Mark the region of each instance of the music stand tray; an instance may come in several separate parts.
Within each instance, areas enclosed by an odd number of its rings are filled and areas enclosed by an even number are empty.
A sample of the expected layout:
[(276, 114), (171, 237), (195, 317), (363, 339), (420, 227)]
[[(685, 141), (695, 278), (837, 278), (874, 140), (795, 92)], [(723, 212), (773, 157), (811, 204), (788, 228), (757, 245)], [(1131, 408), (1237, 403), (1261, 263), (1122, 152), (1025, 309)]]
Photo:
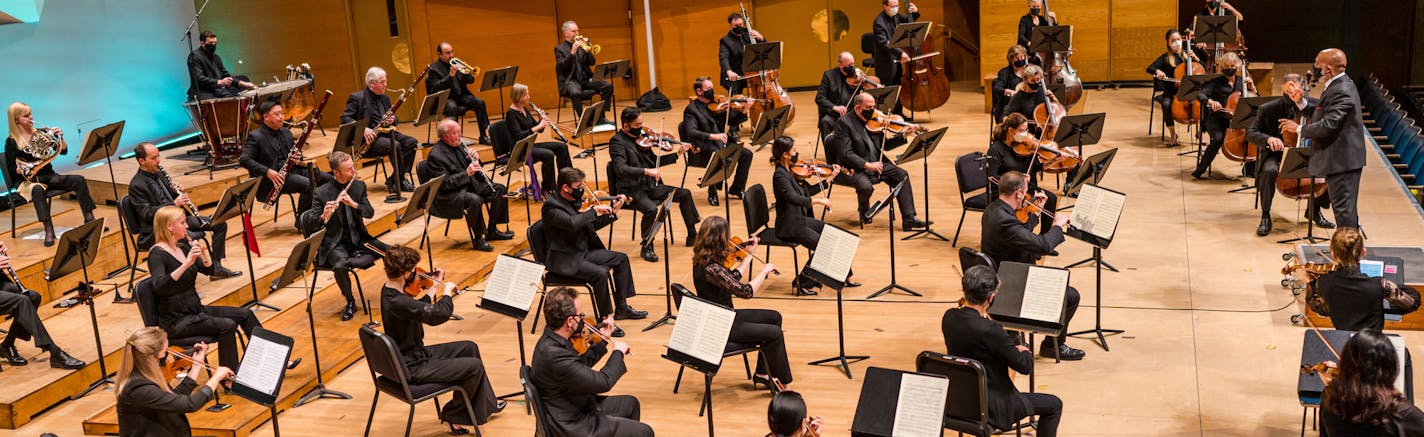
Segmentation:
[(119, 121), (90, 130), (86, 137), (82, 150), (77, 159), (76, 164), (81, 167), (112, 156), (116, 150), (125, 125), (127, 121)]
[(1196, 35), (1195, 42), (1209, 44), (1235, 43), (1237, 39), (1238, 29), (1237, 18), (1233, 15), (1225, 15), (1223, 16), (1196, 16), (1193, 29)]
[(438, 120), (443, 114), (443, 110), (446, 106), (450, 91), (449, 89), (425, 96), (416, 119), (413, 126), (420, 126), (434, 120)]
[(774, 139), (784, 134), (786, 127), (783, 123), (787, 115), (793, 106), (782, 106), (762, 112), (755, 126), (750, 144), (753, 145), (762, 145), (771, 143)]
[(538, 134), (534, 133), (515, 143), (509, 154), (508, 158), (504, 167), (499, 174), (506, 176), (519, 171), (523, 168), (529, 159), (532, 152), (532, 147), (537, 138)]
[(901, 89), (899, 85), (892, 85), (871, 89), (865, 89), (861, 92), (871, 95), (876, 100), (876, 109), (886, 113), (890, 112), (895, 105), (899, 103), (900, 93)]
[(943, 127), (935, 130), (922, 133), (914, 139), (904, 153), (897, 158), (895, 164), (901, 167), (910, 162), (917, 160), (926, 158), (934, 152), (943, 136), (947, 131), (948, 127)]
[(1251, 127), (1255, 122), (1259, 114), (1258, 108), (1268, 102), (1279, 99), (1279, 96), (1263, 96), (1259, 97), (1252, 97), (1241, 99), (1238, 103), (1229, 127), (1233, 129), (1246, 129)]
[(779, 69), (782, 65), (782, 42), (778, 41), (743, 45), (743, 52), (744, 54), (741, 67), (743, 72), (758, 72)]
[(734, 157), (738, 155), (745, 148), (740, 144), (730, 144), (725, 147), (715, 152), (708, 162), (703, 175), (700, 179), (698, 186), (704, 188), (726, 181), (737, 168), (737, 161)]
[(1208, 83), (1224, 76), (1218, 73), (1209, 73), (1211, 74), (1194, 75), (1190, 75), (1183, 77), (1176, 96), (1179, 100), (1196, 101), (1200, 95), (1202, 88)]
[(596, 66), (593, 71), (592, 77), (599, 80), (610, 81), (627, 75), (631, 70), (630, 61), (626, 59), (611, 61), (601, 63)]
[(1072, 26), (1048, 26), (1040, 25), (1033, 28), (1030, 38), (1030, 51), (1035, 53), (1054, 52), (1063, 52), (1070, 51), (1072, 47)]
[(306, 275), (311, 268), (326, 229), (322, 229), (297, 244), (292, 250), (287, 260), (283, 270), (277, 281), (272, 284), (270, 289), (274, 291), (285, 287)]
[(920, 47), (928, 35), (928, 31), (933, 23), (926, 21), (920, 22), (916, 22), (900, 24), (896, 26), (889, 40), (888, 46), (892, 48), (898, 48), (910, 52)]
[(517, 66), (507, 66), (484, 72), (482, 82), (479, 91), (482, 92), (512, 86), (515, 82), (519, 67)]
[(362, 118), (341, 125), (338, 131), (337, 137), (333, 146), (333, 151), (341, 151), (352, 155), (355, 159), (361, 158), (355, 155), (355, 151), (364, 145), (364, 130), (369, 124), (369, 118)]
[(445, 178), (445, 175), (441, 175), (426, 182), (416, 187), (408, 203), (396, 220), (396, 226), (401, 226), (414, 221), (425, 215), (434, 198)]
[(571, 138), (579, 138), (591, 132), (596, 125), (602, 110), (602, 106), (608, 102), (599, 101), (585, 106), (581, 114), (579, 114), (578, 121), (574, 134)]
[(1064, 188), (1063, 196), (1076, 196), (1083, 186), (1088, 183), (1099, 184), (1113, 160), (1118, 149), (1113, 148), (1088, 157), (1071, 176)]
[(244, 181), (229, 187), (221, 197), (210, 221), (214, 223), (222, 223), (237, 217), (246, 211), (250, 211), (255, 201), (255, 194), (257, 185), (261, 178), (249, 178)]
[(1056, 132), (1054, 140), (1061, 147), (1079, 147), (1097, 144), (1101, 139), (1106, 117), (1106, 113), (1093, 113), (1067, 116), (1060, 120), (1060, 126)]

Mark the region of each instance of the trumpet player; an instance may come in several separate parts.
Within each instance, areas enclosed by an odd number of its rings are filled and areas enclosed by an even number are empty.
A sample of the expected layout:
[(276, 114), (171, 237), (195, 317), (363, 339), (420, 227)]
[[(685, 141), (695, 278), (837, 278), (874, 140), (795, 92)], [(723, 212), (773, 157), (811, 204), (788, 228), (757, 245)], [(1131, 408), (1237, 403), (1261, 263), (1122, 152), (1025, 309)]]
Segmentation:
[(485, 101), (472, 93), (466, 85), (473, 83), (478, 72), (475, 68), (454, 57), (454, 47), (446, 42), (441, 42), (436, 47), (438, 59), (430, 64), (430, 74), (425, 77), (425, 88), (428, 95), (449, 89), (449, 94), (443, 114), (450, 117), (460, 117), (472, 110), (477, 118), (479, 129), (479, 143), (488, 145), (492, 144), (488, 135), (488, 129), (491, 123), (486, 108)]
[[(437, 191), (432, 207), (433, 213), (443, 217), (464, 215), (475, 250), (490, 252), (494, 249), (487, 241), (513, 239), (513, 232), (501, 231), (494, 225), (508, 222), (508, 200), (505, 196), (507, 187), (493, 182), (483, 170), (481, 163), (462, 142), (461, 125), (453, 119), (447, 118), (439, 123), (437, 130), (440, 140), (439, 144), (433, 146), (425, 163), (431, 174), (447, 176)], [(484, 204), (489, 204), (488, 225), (484, 212)]]
[(154, 143), (142, 142), (133, 151), (140, 167), (131, 180), (128, 189), (128, 196), (139, 219), (137, 223), (129, 223), (138, 234), (136, 246), (140, 250), (146, 250), (154, 245), (153, 218), (159, 209), (166, 206), (179, 206), (188, 211), (186, 219), (191, 238), (202, 238), (204, 232), (210, 232), (211, 236), (214, 267), (209, 277), (216, 280), (239, 276), (241, 272), (228, 269), (222, 266), (221, 260), (225, 257), (226, 223), (213, 223), (193, 214), (198, 209), (186, 193), (182, 193), (170, 183), (171, 176), (161, 171), (161, 157)]
[[(96, 206), (90, 195), (84, 178), (76, 175), (61, 175), (56, 173), (50, 162), (67, 151), (67, 146), (63, 139), (63, 131), (58, 128), (36, 129), (31, 108), (24, 103), (14, 102), (8, 108), (8, 135), (5, 146), (4, 170), (9, 185), (18, 185), (16, 193), (34, 203), (37, 216), (44, 228), (44, 246), (54, 245), (55, 234), (51, 216), (51, 205), (49, 197), (73, 191), (78, 199), (85, 222), (94, 220), (93, 212)], [(23, 173), (19, 167), (22, 163), (29, 170)]]
[(593, 78), (591, 68), (596, 62), (594, 54), (589, 52), (591, 46), (586, 38), (581, 37), (577, 23), (573, 21), (566, 21), (561, 26), (563, 41), (555, 47), (556, 73), (560, 95), (571, 99), (574, 114), (581, 114), (584, 100), (588, 100), (599, 94), (605, 103), (598, 124), (611, 124), (607, 116), (611, 106), (614, 91), (612, 85), (608, 82)]
[(346, 124), (365, 117), (368, 121), (368, 126), (362, 131), (368, 147), (361, 157), (369, 158), (395, 155), (399, 150), (398, 166), (387, 180), (386, 185), (389, 191), (395, 192), (399, 183), (400, 190), (413, 191), (414, 187), (405, 177), (413, 167), (418, 139), (394, 130), (389, 133), (379, 133), (376, 128), (382, 125), (395, 126), (398, 121), (393, 114), (389, 120), (382, 120), (392, 105), (391, 98), (387, 95), (388, 80), (386, 71), (379, 67), (371, 67), (364, 76), (367, 87), (348, 96), (346, 106), (341, 116), (341, 123)]
[[(510, 89), (511, 104), (504, 117), (506, 127), (512, 140), (519, 141), (531, 135), (551, 130), (556, 137), (564, 138), (557, 125), (532, 103), (528, 88), (525, 84), (516, 83)], [(535, 142), (531, 153), (532, 161), (543, 164), (539, 182), (543, 192), (550, 192), (556, 189), (555, 181), (558, 170), (572, 166), (567, 143), (549, 141)], [(511, 151), (496, 149), (496, 153), (503, 155)], [(535, 115), (539, 117), (538, 121), (533, 120)]]
[(355, 299), (351, 292), (353, 269), (364, 269), (374, 266), (379, 254), (387, 252), (387, 246), (369, 234), (364, 221), (374, 217), (374, 210), (368, 199), (366, 184), (358, 179), (352, 157), (345, 152), (335, 151), (329, 157), (333, 179), (317, 188), (312, 206), (300, 216), (304, 229), (308, 235), (322, 229), (326, 230), (315, 260), (315, 265), (333, 270), (336, 282), (346, 300), (340, 319), (347, 321), (354, 317), (356, 306)]

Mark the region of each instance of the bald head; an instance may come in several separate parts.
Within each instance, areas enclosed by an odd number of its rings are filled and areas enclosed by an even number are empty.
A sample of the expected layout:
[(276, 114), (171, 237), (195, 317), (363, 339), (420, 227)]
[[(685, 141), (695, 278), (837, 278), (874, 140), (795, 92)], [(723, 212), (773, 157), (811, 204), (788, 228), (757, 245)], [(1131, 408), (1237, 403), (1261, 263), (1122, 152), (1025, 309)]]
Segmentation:
[(1347, 58), (1344, 52), (1337, 48), (1329, 48), (1319, 52), (1314, 61), (1313, 67), (1320, 73), (1315, 80), (1327, 80), (1341, 74), (1346, 70)]
[(841, 68), (853, 66), (855, 61), (854, 57), (849, 51), (841, 52), (838, 58), (838, 67), (842, 67)]

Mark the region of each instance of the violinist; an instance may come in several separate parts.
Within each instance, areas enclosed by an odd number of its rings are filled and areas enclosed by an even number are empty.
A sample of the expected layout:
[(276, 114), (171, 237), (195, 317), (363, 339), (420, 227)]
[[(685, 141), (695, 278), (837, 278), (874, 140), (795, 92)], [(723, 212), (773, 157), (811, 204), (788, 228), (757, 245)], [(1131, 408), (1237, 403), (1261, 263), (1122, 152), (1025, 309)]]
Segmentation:
[[(1044, 209), (1048, 211), (1056, 211), (1057, 197), (1054, 193), (1044, 190), (1038, 190), (1037, 177), (1042, 167), (1034, 161), (1038, 159), (1036, 153), (1023, 156), (1015, 152), (1012, 144), (1035, 141), (1029, 131), (1029, 122), (1021, 114), (1011, 113), (993, 130), (993, 142), (988, 150), (987, 174), (996, 178), (1011, 171), (1023, 173), (1028, 177), (1029, 191), (1034, 192), (1042, 192), (1045, 197)], [(1053, 223), (1044, 219), (1040, 225), (1040, 233), (1048, 232)]]
[(1379, 330), (1370, 329), (1358, 332), (1347, 341), (1341, 353), (1339, 364), (1331, 362), (1338, 371), (1323, 391), (1320, 405), (1321, 435), (1335, 436), (1413, 436), (1424, 435), (1424, 413), (1403, 393), (1396, 389), (1394, 383), (1400, 373), (1397, 352), (1392, 342)]
[[(900, 13), (900, 0), (882, 0), (883, 13), (876, 15), (873, 24), (873, 32), (875, 39), (875, 44), (873, 53), (874, 67), (877, 77), (884, 86), (899, 85), (903, 74), (901, 65), (910, 62), (910, 54), (899, 48), (890, 47), (890, 40), (897, 25), (917, 22), (920, 16), (917, 6), (912, 2), (908, 3), (905, 14)], [(891, 113), (902, 114), (902, 106), (898, 101)]]
[[(627, 372), (625, 358), (630, 352), (629, 346), (620, 340), (591, 343), (584, 352), (575, 349), (573, 339), (588, 336), (608, 337), (614, 329), (612, 320), (606, 318), (596, 327), (589, 327), (576, 289), (561, 287), (546, 292), (543, 310), (547, 327), (537, 342), (531, 360), (530, 382), (535, 386), (549, 414), (554, 435), (631, 437), (654, 436), (653, 428), (640, 422), (640, 403), (633, 395), (606, 395)], [(595, 370), (592, 366), (606, 356), (607, 360), (601, 369)]]
[[(749, 299), (762, 288), (769, 276), (778, 271), (774, 265), (765, 262), (757, 275), (749, 276), (751, 263), (758, 248), (757, 240), (753, 237), (747, 245), (738, 245), (732, 240), (727, 220), (719, 216), (710, 216), (702, 223), (693, 252), (692, 274), (697, 296), (728, 308), (734, 308), (733, 297)], [(778, 311), (767, 309), (736, 309), (728, 343), (754, 344), (761, 348), (753, 382), (772, 387), (779, 383), (782, 388), (793, 381), (782, 329), (782, 315)], [(735, 265), (727, 265), (726, 261), (738, 252), (744, 255)], [(744, 284), (743, 278), (750, 278)]]
[[(1036, 235), (1032, 230), (1040, 219), (1037, 214), (1030, 214), (1027, 222), (1021, 220), (1015, 215), (1017, 210), (1028, 208), (1030, 203), (1039, 210), (1045, 210), (1046, 194), (1041, 191), (1029, 195), (1027, 178), (1022, 172), (1012, 171), (1000, 175), (996, 192), (999, 196), (987, 206), (982, 216), (982, 251), (997, 263), (1011, 261), (1035, 265), (1044, 255), (1056, 255), (1056, 247), (1065, 241), (1064, 230), (1068, 228), (1070, 215), (1065, 213), (1054, 215), (1052, 226), (1045, 232)], [(1086, 352), (1061, 343), (1054, 336), (1045, 336), (1040, 349), (1040, 356), (1065, 360), (1082, 360)], [(1081, 298), (1079, 292), (1070, 285), (1065, 296), (1063, 325), (1068, 326), (1077, 310)]]
[[(186, 414), (196, 412), (213, 399), (221, 384), (235, 374), (229, 367), (216, 367), (202, 387), (187, 373), (178, 374), (179, 384), (174, 388), (164, 374), (160, 360), (178, 358), (169, 356), (170, 352), (167, 334), (160, 327), (144, 327), (133, 332), (122, 347), (123, 355), (115, 386), (117, 401), (116, 409), (121, 437), (154, 436), (191, 436), (192, 432)], [(204, 363), (208, 347), (205, 343), (197, 343), (191, 356), (193, 362)]]
[[(71, 370), (83, 368), (86, 363), (69, 355), (53, 341), (37, 311), (40, 306), (42, 296), (36, 291), (26, 289), (8, 275), (0, 275), (0, 316), (9, 316), (12, 320), (8, 330), (0, 344), (0, 358), (12, 366), (26, 366), (29, 362), (14, 345), (17, 339), (33, 341), (36, 348), (47, 350), (50, 354), (49, 361), (50, 367)], [(4, 242), (0, 242), (0, 269), (14, 269), (13, 261)]]
[[(835, 147), (839, 149), (837, 157), (841, 166), (855, 171), (854, 175), (841, 174), (835, 179), (836, 183), (853, 186), (857, 192), (859, 218), (862, 224), (871, 224), (870, 199), (874, 192), (874, 184), (883, 182), (891, 188), (908, 180), (908, 172), (894, 164), (883, 152), (882, 144), (886, 141), (883, 133), (871, 132), (866, 125), (877, 116), (875, 99), (870, 94), (862, 93), (857, 96), (853, 110), (848, 112), (837, 121), (836, 132), (840, 145), (827, 144), (828, 148)], [(896, 199), (902, 219), (902, 227), (906, 231), (929, 226), (932, 222), (917, 220), (912, 187), (906, 183), (897, 194)]]
[[(742, 69), (745, 45), (765, 42), (766, 40), (759, 32), (748, 28), (745, 18), (738, 12), (732, 12), (727, 18), (729, 29), (728, 33), (720, 38), (718, 59), (722, 73), (720, 83), (727, 92), (729, 96), (741, 94), (747, 85)], [(749, 118), (741, 110), (732, 110), (729, 114), (728, 133), (732, 138), (726, 143), (737, 143), (741, 124)]]
[(1002, 120), (1004, 115), (1003, 111), (1011, 97), (1018, 92), (1018, 85), (1023, 82), (1022, 75), (1024, 69), (1028, 66), (1030, 60), (1026, 47), (1021, 45), (1016, 45), (1009, 48), (1006, 54), (1007, 65), (999, 70), (992, 84), (992, 112), (994, 120)]
[(818, 114), (818, 127), (819, 135), (823, 138), (834, 130), (835, 121), (847, 112), (847, 105), (854, 104), (851, 100), (862, 87), (869, 88), (876, 88), (880, 87), (878, 79), (868, 76), (855, 66), (855, 59), (850, 52), (841, 52), (836, 62), (836, 66), (825, 71), (818, 86), (815, 98)]
[(1031, 42), (1032, 29), (1041, 25), (1054, 25), (1057, 21), (1056, 13), (1049, 11), (1046, 17), (1042, 15), (1043, 5), (1043, 0), (1027, 0), (1028, 13), (1020, 19), (1018, 26), (1017, 40), (1017, 44), (1024, 47), (1029, 47)]
[[(504, 117), (506, 127), (512, 141), (520, 141), (531, 135), (559, 129), (553, 120), (533, 105), (527, 84), (515, 83), (510, 89), (511, 104)], [(530, 154), (533, 162), (542, 164), (542, 170), (538, 178), (543, 192), (554, 191), (558, 170), (572, 166), (568, 145), (562, 142), (550, 141), (541, 141), (533, 144)], [(536, 122), (532, 116), (539, 115), (540, 120)], [(500, 154), (509, 154), (509, 150)]]
[[(1284, 148), (1296, 146), (1284, 142), (1280, 123), (1285, 120), (1294, 120), (1313, 111), (1316, 101), (1312, 98), (1307, 100), (1304, 95), (1303, 80), (1299, 74), (1286, 74), (1282, 86), (1282, 97), (1264, 104), (1257, 109), (1257, 119), (1247, 131), (1247, 140), (1260, 149), (1256, 186), (1262, 213), (1261, 221), (1256, 232), (1258, 236), (1267, 236), (1272, 229), (1271, 208), (1276, 192), (1276, 182)], [(1329, 203), (1329, 192), (1323, 195), (1309, 200), (1306, 212), (1307, 219), (1314, 221), (1316, 227), (1330, 229), (1336, 226), (1324, 218), (1322, 212)]]
[[(820, 192), (829, 188), (831, 177), (823, 177), (815, 186), (807, 182), (809, 178), (798, 175), (812, 170), (798, 171), (792, 168), (808, 163), (801, 161), (793, 139), (783, 135), (772, 142), (772, 162), (774, 166), (772, 189), (776, 208), (775, 230), (777, 239), (794, 242), (815, 253), (825, 223), (815, 218), (813, 207), (818, 206), (830, 208), (832, 201), (828, 196), (815, 196)], [(820, 284), (806, 275), (803, 270), (793, 282), (793, 287), (797, 296), (816, 295)], [(833, 164), (830, 168), (831, 174), (839, 174), (840, 167)], [(848, 279), (845, 284), (848, 288), (861, 285)]]
[[(549, 247), (546, 259), (549, 270), (560, 275), (576, 278), (592, 284), (598, 314), (613, 314), (617, 320), (647, 318), (647, 312), (636, 310), (627, 303), (628, 298), (637, 294), (628, 257), (625, 253), (606, 250), (597, 234), (598, 230), (617, 220), (616, 211), (624, 205), (626, 197), (615, 200), (609, 205), (598, 204), (581, 211), (583, 200), (590, 191), (583, 170), (571, 167), (560, 170), (557, 193), (546, 198), (541, 210)], [(614, 328), (613, 337), (623, 337), (622, 329)]]
[[(710, 78), (704, 76), (696, 79), (692, 87), (697, 96), (686, 107), (683, 114), (682, 131), (686, 139), (697, 151), (689, 156), (690, 165), (707, 166), (714, 153), (736, 142), (737, 138), (729, 132), (724, 132), (724, 126), (731, 126), (731, 132), (735, 132), (736, 123), (724, 124), (725, 117), (735, 117), (735, 115), (721, 116), (714, 114), (708, 105), (716, 99), (714, 86)], [(737, 158), (736, 169), (731, 185), (727, 189), (727, 196), (740, 198), (748, 177), (753, 157), (753, 151), (743, 148)], [(713, 206), (719, 206), (719, 201), (717, 191), (723, 187), (722, 183), (708, 187), (708, 202)], [(727, 111), (734, 111), (728, 107)]]
[(1177, 66), (1187, 62), (1186, 56), (1197, 57), (1194, 53), (1184, 53), (1181, 33), (1176, 29), (1169, 29), (1165, 35), (1167, 51), (1161, 55), (1146, 68), (1146, 72), (1153, 77), (1154, 90), (1159, 94), (1155, 101), (1160, 105), (1162, 119), (1166, 129), (1170, 136), (1168, 147), (1175, 147), (1178, 143), (1178, 136), (1172, 111), (1172, 105), (1173, 97), (1178, 93), (1178, 85), (1174, 76)]
[(809, 416), (804, 398), (796, 391), (782, 391), (773, 395), (768, 407), (767, 415), (770, 432), (766, 437), (818, 437), (823, 424), (823, 419), (819, 416)]
[(1330, 244), (1331, 255), (1336, 265), (1336, 269), (1316, 279), (1313, 292), (1320, 294), (1324, 301), (1335, 329), (1357, 331), (1368, 329), (1383, 330), (1385, 319), (1384, 301), (1390, 303), (1390, 313), (1403, 314), (1418, 310), (1420, 303), (1420, 294), (1411, 287), (1395, 283), (1383, 277), (1371, 277), (1361, 273), (1360, 264), (1366, 253), (1364, 238), (1358, 229), (1345, 227), (1334, 232)]
[[(1021, 81), (1015, 88), (1015, 92), (1009, 99), (1002, 110), (1003, 117), (1016, 113), (1021, 115), (1028, 120), (1034, 120), (1034, 111), (1037, 106), (1056, 98), (1045, 82), (1043, 69), (1039, 65), (1028, 64), (1021, 71)], [(1040, 134), (1043, 127), (1034, 122), (1030, 126), (1030, 133), (1035, 136)]]
[[(644, 239), (651, 237), (659, 203), (673, 195), (674, 202), (678, 204), (687, 232), (686, 245), (691, 246), (695, 240), (696, 226), (700, 219), (689, 190), (663, 184), (660, 167), (677, 162), (677, 153), (658, 156), (651, 149), (640, 146), (638, 141), (650, 132), (643, 128), (644, 124), (641, 109), (633, 107), (623, 109), (620, 118), (622, 127), (610, 140), (609, 152), (611, 156), (609, 167), (610, 178), (617, 193), (631, 197), (630, 207), (642, 214), (641, 233)], [(655, 262), (659, 259), (651, 245), (644, 245), (641, 256), (646, 261)], [(689, 144), (673, 145), (678, 153), (689, 151), (693, 147)]]
[(1199, 158), (1196, 168), (1191, 175), (1196, 179), (1202, 179), (1221, 149), (1233, 115), (1230, 109), (1226, 107), (1230, 95), (1235, 92), (1244, 92), (1248, 86), (1253, 86), (1253, 80), (1241, 68), (1241, 59), (1233, 52), (1225, 52), (1218, 60), (1221, 76), (1207, 83), (1203, 88), (1198, 98), (1205, 106), (1201, 127), (1202, 131), (1209, 136), (1210, 142)]
[[(431, 208), (442, 216), (464, 216), (475, 250), (489, 252), (494, 249), (487, 241), (508, 240), (515, 235), (509, 231), (500, 231), (496, 225), (508, 223), (508, 199), (505, 195), (508, 187), (491, 180), (476, 155), (463, 145), (461, 124), (450, 117), (438, 122), (436, 130), (440, 141), (430, 149), (427, 159), (422, 165), (428, 167), (430, 172), (436, 175), (445, 175)], [(489, 204), (489, 216), (485, 217), (485, 204)]]
[[(315, 265), (332, 270), (337, 284), (347, 302), (340, 316), (343, 322), (353, 318), (356, 310), (356, 302), (351, 290), (354, 270), (372, 267), (380, 256), (376, 251), (387, 251), (387, 246), (369, 234), (364, 220), (374, 217), (374, 209), (368, 200), (366, 184), (358, 178), (351, 155), (340, 151), (333, 151), (329, 157), (333, 180), (317, 188), (312, 208), (302, 213), (301, 219), (306, 236), (325, 228), (325, 233), (315, 259)], [(375, 250), (370, 249), (367, 245), (375, 246)]]

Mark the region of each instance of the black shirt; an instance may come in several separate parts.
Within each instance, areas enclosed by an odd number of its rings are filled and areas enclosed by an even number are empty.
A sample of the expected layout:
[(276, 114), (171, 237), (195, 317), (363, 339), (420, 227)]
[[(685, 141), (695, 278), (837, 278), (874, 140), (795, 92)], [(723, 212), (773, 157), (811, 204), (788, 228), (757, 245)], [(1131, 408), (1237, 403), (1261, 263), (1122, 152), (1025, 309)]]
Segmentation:
[(140, 169), (133, 175), (128, 188), (129, 197), (140, 219), (138, 223), (130, 223), (129, 226), (139, 234), (139, 248), (146, 248), (152, 246), (152, 227), (154, 215), (158, 209), (174, 204), (175, 195), (170, 186), (162, 181), (156, 172), (151, 173)]
[(1043, 256), (1053, 251), (1055, 247), (1065, 241), (1063, 230), (1055, 225), (1042, 234), (1036, 234), (1032, 231), (1038, 226), (1038, 215), (1031, 215), (1027, 223), (1018, 220), (1014, 213), (1014, 209), (1002, 200), (995, 198), (984, 211), (982, 221), (982, 251), (998, 263), (1009, 261), (1033, 264)]
[(449, 73), (452, 68), (451, 64), (437, 58), (430, 66), (430, 72), (425, 79), (426, 96), (431, 94), (450, 89), (449, 98), (472, 95), (466, 84), (474, 83), (474, 76), (467, 74), (458, 71), (452, 78)]
[(726, 268), (720, 261), (713, 261), (700, 266), (695, 265), (692, 273), (697, 295), (702, 298), (729, 308), (733, 308), (733, 297), (748, 299), (752, 297), (754, 290), (750, 284), (741, 282), (742, 276), (740, 271)]
[(239, 163), (243, 168), (248, 170), (250, 177), (266, 178), (267, 170), (281, 171), (279, 169), (295, 144), (294, 138), (287, 128), (273, 129), (264, 124), (259, 127), (249, 132)]
[(1012, 96), (1005, 105), (1002, 111), (1001, 117), (1014, 113), (1018, 113), (1022, 115), (1030, 122), (1031, 132), (1037, 133), (1041, 129), (1034, 120), (1034, 112), (1037, 106), (1046, 102), (1047, 97), (1046, 92), (1046, 83), (1042, 82), (1039, 85), (1038, 90), (1034, 92), (1020, 91)]
[[(1209, 82), (1204, 86), (1198, 98), (1203, 104), (1204, 111), (1209, 113), (1208, 116), (1212, 117), (1224, 122), (1229, 122), (1231, 116), (1224, 111), (1228, 99), (1233, 92), (1238, 92), (1244, 90), (1244, 81), (1241, 71), (1234, 78), (1230, 78), (1223, 76)], [(1209, 99), (1215, 101), (1223, 106), (1223, 111), (1211, 111), (1209, 106), (1206, 103)]]
[[(1384, 282), (1388, 279), (1370, 277), (1361, 273), (1358, 266), (1342, 266), (1341, 268), (1318, 278), (1315, 284), (1316, 290), (1324, 299), (1330, 311), (1330, 318), (1335, 329), (1354, 331), (1369, 329), (1384, 330), (1384, 310), (1383, 303), (1387, 293)], [(1411, 286), (1397, 286), (1407, 295), (1412, 296), (1414, 304), (1412, 307), (1394, 309), (1400, 313), (1407, 313), (1418, 309), (1420, 296)]]
[(987, 381), (988, 418), (990, 423), (999, 429), (1005, 429), (1017, 419), (1027, 416), (1029, 409), (1026, 401), (1015, 386), (1008, 372), (1011, 369), (1021, 374), (1027, 374), (1032, 370), (1033, 356), (1029, 352), (1017, 350), (1014, 341), (999, 323), (985, 318), (975, 309), (970, 307), (948, 309), (942, 317), (941, 327), (948, 354), (978, 361), (984, 368)]
[(232, 91), (232, 86), (220, 87), (217, 82), (231, 75), (224, 65), (220, 56), (214, 52), (210, 53), (200, 47), (190, 52), (187, 61), (190, 78), (190, 87), (188, 91), (188, 96), (195, 96), (200, 99), (209, 99), (219, 97), (229, 97), (235, 95)]
[(183, 378), (177, 387), (173, 387), (171, 392), (162, 390), (158, 384), (135, 372), (125, 384), (123, 390), (118, 394), (116, 409), (119, 422), (119, 436), (124, 437), (146, 437), (191, 436), (191, 430), (186, 414), (199, 411), (214, 396), (213, 391), (206, 386), (199, 386), (193, 379)]
[(1396, 412), (1392, 421), (1383, 425), (1363, 424), (1351, 422), (1324, 408), (1320, 410), (1321, 428), (1320, 436), (1337, 437), (1376, 437), (1417, 436), (1424, 435), (1424, 411), (1413, 405), (1403, 404), (1400, 411)]
[(423, 296), (419, 300), (412, 298), (403, 291), (384, 286), (381, 290), (383, 327), (385, 332), (399, 348), (408, 366), (427, 360), (429, 356), (424, 347), (424, 325), (436, 326), (447, 322), (453, 313), (453, 299), (448, 296), (443, 296), (434, 303), (430, 303), (428, 296)]
[[(150, 249), (148, 262), (153, 288), (157, 297), (160, 326), (171, 332), (173, 327), (185, 318), (205, 315), (204, 307), (195, 287), (197, 273), (211, 274), (213, 266), (204, 267), (200, 259), (191, 266), (175, 281), (170, 274), (183, 264), (183, 260), (176, 258), (161, 245), (156, 245)], [(176, 244), (185, 257), (191, 246), (185, 239)]]
[[(12, 137), (7, 137), (5, 147), (4, 171), (9, 179), (11, 185), (18, 186), (23, 180), (18, 174), (16, 158), (31, 162), (41, 160), (42, 158), (34, 156), (23, 150), (18, 146), (18, 142)], [(35, 179), (42, 182), (57, 174), (53, 168), (53, 163), (42, 166), (36, 173)], [(60, 155), (64, 155), (66, 150), (62, 147)]]
[(1162, 71), (1168, 78), (1172, 78), (1175, 74), (1177, 66), (1187, 61), (1180, 55), (1173, 53), (1163, 53), (1150, 64), (1146, 69), (1147, 74), (1154, 77), (1154, 90), (1165, 92), (1167, 96), (1174, 96), (1178, 90), (1177, 83), (1158, 79), (1155, 76), (1156, 71)]
[[(997, 140), (989, 147), (988, 154), (992, 159), (988, 160), (987, 167), (987, 173), (992, 176), (1000, 176), (1010, 171), (1028, 172), (1030, 164), (1037, 170), (1041, 170), (1041, 166), (1035, 163), (1035, 156), (1021, 156), (1015, 153), (1010, 145), (1001, 140)], [(1036, 172), (1027, 173), (1029, 177), (1030, 193), (1037, 187)]]

